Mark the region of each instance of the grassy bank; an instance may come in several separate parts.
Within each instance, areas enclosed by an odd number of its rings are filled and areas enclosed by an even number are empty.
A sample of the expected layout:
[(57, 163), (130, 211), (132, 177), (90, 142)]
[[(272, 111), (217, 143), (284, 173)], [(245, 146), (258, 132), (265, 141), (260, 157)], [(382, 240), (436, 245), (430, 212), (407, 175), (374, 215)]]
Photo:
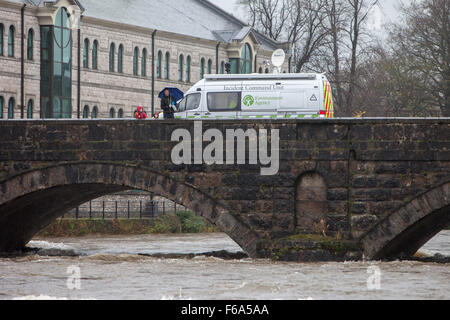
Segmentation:
[(90, 235), (94, 234), (107, 235), (136, 235), (147, 234), (170, 233), (201, 233), (220, 232), (217, 227), (209, 223), (204, 219), (190, 212), (180, 212), (175, 215), (170, 214), (150, 219), (146, 219), (142, 220), (138, 219), (130, 220), (125, 219), (111, 220), (103, 220), (99, 219), (95, 220), (84, 219), (74, 220), (62, 219), (58, 220), (37, 235), (41, 237), (73, 237)]

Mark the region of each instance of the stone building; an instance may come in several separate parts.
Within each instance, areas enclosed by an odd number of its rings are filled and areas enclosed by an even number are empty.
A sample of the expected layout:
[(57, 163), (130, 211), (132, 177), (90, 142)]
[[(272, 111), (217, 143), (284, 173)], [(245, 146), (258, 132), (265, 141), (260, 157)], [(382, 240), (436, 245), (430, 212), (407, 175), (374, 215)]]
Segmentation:
[[(269, 62), (273, 51), (280, 48), (284, 49), (290, 58), (291, 44), (276, 42), (253, 29), (238, 19), (205, 0), (138, 0), (134, 1), (112, 0), (105, 1), (93, 0), (0, 0), (0, 117), (4, 119), (41, 118), (131, 118), (137, 106), (143, 106), (148, 113), (159, 110), (158, 92), (167, 86), (174, 86), (186, 91), (207, 73), (225, 73), (225, 63), (230, 62), (232, 73), (274, 72)], [(290, 72), (289, 59), (282, 68), (281, 72)]]

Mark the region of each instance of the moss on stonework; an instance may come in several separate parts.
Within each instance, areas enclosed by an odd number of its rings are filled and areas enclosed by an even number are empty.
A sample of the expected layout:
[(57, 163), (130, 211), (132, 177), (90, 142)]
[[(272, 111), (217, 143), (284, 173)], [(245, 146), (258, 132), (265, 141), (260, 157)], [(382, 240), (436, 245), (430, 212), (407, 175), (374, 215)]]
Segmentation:
[(312, 261), (335, 260), (337, 261), (344, 260), (349, 256), (355, 253), (362, 252), (362, 247), (358, 242), (345, 240), (340, 240), (336, 238), (325, 236), (318, 234), (298, 234), (276, 240), (273, 243), (269, 248), (272, 259), (277, 260), (301, 260)]

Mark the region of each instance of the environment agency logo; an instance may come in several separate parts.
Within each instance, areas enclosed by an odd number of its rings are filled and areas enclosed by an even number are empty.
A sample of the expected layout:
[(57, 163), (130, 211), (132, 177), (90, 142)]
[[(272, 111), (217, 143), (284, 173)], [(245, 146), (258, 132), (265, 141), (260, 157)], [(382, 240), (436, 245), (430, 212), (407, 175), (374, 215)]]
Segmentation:
[(248, 95), (244, 97), (243, 102), (245, 106), (250, 107), (254, 105), (255, 101), (254, 97), (250, 95)]

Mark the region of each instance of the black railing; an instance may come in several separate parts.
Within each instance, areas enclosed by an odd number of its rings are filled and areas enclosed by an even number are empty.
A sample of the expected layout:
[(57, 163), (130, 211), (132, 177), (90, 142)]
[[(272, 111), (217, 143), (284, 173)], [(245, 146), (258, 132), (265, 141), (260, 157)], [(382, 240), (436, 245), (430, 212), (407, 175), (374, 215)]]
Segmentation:
[(78, 207), (63, 216), (62, 219), (101, 219), (105, 220), (110, 219), (146, 219), (153, 218), (158, 216), (187, 210), (185, 207), (170, 201), (158, 201), (154, 200), (150, 201), (139, 200), (141, 201), (131, 200), (101, 201), (97, 200), (93, 200)]

